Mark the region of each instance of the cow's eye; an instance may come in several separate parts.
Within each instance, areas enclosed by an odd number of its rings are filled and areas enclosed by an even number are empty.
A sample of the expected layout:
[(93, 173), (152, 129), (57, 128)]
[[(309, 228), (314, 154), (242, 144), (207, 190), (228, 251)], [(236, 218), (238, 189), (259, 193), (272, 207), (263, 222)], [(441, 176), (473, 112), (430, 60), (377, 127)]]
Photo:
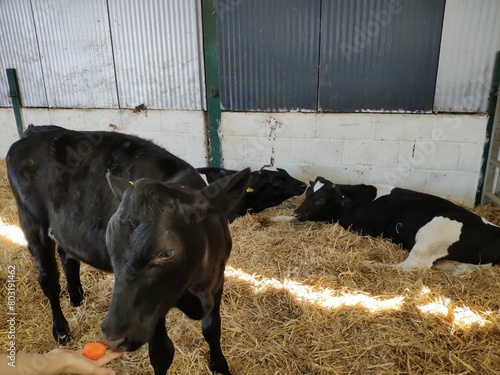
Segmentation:
[(274, 186), (278, 186), (281, 185), (282, 181), (282, 179), (275, 179), (272, 181), (272, 185)]
[(325, 204), (326, 200), (325, 198), (320, 198), (314, 201), (315, 205), (321, 205)]
[(166, 260), (170, 259), (175, 255), (175, 251), (173, 250), (165, 250), (161, 252), (158, 257), (160, 261), (161, 260)]

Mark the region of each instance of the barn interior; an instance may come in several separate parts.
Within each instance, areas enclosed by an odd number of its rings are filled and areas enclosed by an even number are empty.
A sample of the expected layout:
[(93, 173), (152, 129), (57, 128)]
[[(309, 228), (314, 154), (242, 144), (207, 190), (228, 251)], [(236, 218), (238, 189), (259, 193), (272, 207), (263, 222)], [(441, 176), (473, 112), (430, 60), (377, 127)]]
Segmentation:
[[(365, 266), (363, 260), (373, 260), (385, 263), (399, 263), (408, 253), (386, 240), (357, 235), (332, 224), (308, 222), (303, 223), (271, 222), (273, 215), (290, 215), (302, 198), (296, 198), (259, 214), (243, 216), (230, 225), (233, 241), (233, 249), (226, 271), (225, 290), (222, 305), (222, 347), (233, 374), (496, 374), (500, 366), (500, 300), (500, 267), (476, 270), (461, 276), (453, 276), (446, 272), (432, 269), (406, 271), (390, 268)], [(50, 307), (38, 284), (36, 270), (18, 225), (17, 212), (2, 161), (0, 171), (0, 299), (6, 310), (8, 266), (15, 266), (16, 351), (43, 353), (57, 347), (52, 335)], [(113, 276), (83, 265), (81, 275), (86, 298), (80, 307), (71, 307), (65, 287), (65, 281), (61, 277), (61, 303), (74, 335), (68, 349), (81, 349), (85, 343), (100, 340), (100, 325), (106, 314), (113, 286)], [(208, 374), (208, 347), (202, 336), (199, 322), (191, 320), (174, 308), (167, 316), (167, 329), (175, 347), (175, 357), (168, 374)], [(152, 374), (146, 345), (136, 352), (126, 353), (108, 365), (119, 374)], [(500, 207), (480, 206), (473, 210), (493, 223), (500, 224)], [(0, 322), (0, 345), (8, 348), (7, 332), (11, 329), (4, 317)]]
[[(280, 167), (305, 183), (319, 175), (341, 184), (387, 184), (445, 197), (500, 225), (500, 0), (308, 0), (165, 0), (135, 1), (89, 0), (0, 1), (0, 354), (14, 345), (17, 352), (45, 353), (58, 347), (52, 336), (52, 318), (49, 303), (38, 284), (35, 266), (19, 226), (16, 207), (6, 176), (4, 158), (11, 144), (17, 141), (29, 124), (62, 126), (72, 130), (123, 132), (151, 140), (194, 166), (258, 170), (265, 165)], [(408, 253), (385, 239), (361, 236), (330, 223), (272, 222), (274, 215), (290, 215), (301, 202), (300, 196), (258, 214), (241, 217), (229, 225), (234, 247), (227, 267), (222, 306), (222, 347), (233, 375), (400, 374), (500, 374), (500, 267), (483, 268), (458, 276), (437, 269), (405, 270), (365, 265), (365, 260), (394, 264), (404, 260)], [(70, 305), (64, 277), (60, 275), (62, 308), (74, 335), (68, 349), (81, 349), (87, 342), (101, 340), (101, 324), (107, 313), (114, 282), (114, 276), (82, 264), (81, 277), (86, 299), (79, 308)], [(174, 309), (167, 315), (167, 328), (176, 350), (169, 374), (209, 374), (209, 351), (199, 324)], [(153, 374), (146, 345), (135, 352), (126, 353), (106, 366), (123, 375)], [(12, 277), (15, 281), (14, 298), (8, 286)]]

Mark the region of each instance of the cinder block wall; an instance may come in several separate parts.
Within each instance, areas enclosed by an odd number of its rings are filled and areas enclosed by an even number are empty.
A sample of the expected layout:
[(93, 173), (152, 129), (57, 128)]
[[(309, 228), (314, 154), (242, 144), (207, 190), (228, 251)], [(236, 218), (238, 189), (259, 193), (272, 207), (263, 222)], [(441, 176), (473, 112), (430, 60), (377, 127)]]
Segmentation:
[[(45, 125), (49, 124), (61, 126), (75, 130), (95, 130), (118, 131), (137, 135), (146, 139), (152, 140), (156, 143), (195, 166), (205, 166), (207, 162), (204, 117), (203, 111), (185, 111), (151, 110), (136, 112), (126, 109), (37, 109), (23, 108), (23, 124)], [(7, 133), (5, 137), (1, 137), (0, 150), (2, 157), (4, 157), (11, 143), (18, 139), (12, 108), (0, 108), (0, 122), (3, 131)]]
[[(442, 196), (469, 206), (473, 206), (479, 178), (486, 129), (487, 115), (362, 114), (270, 113), (246, 113), (222, 112), (221, 130), (224, 164), (226, 168), (239, 169), (249, 166), (254, 169), (270, 164), (287, 169), (290, 174), (305, 181), (311, 180), (320, 175), (339, 183), (374, 183), (401, 186)], [(25, 124), (54, 124), (77, 130), (112, 130), (135, 134), (154, 141), (198, 168), (207, 165), (207, 148), (203, 111), (183, 111), (149, 110), (136, 113), (131, 110), (88, 109), (36, 109), (24, 108), (23, 115)], [(4, 156), (12, 142), (18, 139), (12, 108), (0, 108), (0, 121), (2, 132), (0, 139), (0, 153)]]
[(14, 114), (12, 108), (0, 108), (0, 157), (4, 158), (9, 147), (13, 142), (19, 138), (18, 135)]
[(475, 194), (478, 182), (486, 130), (487, 115), (452, 115), (366, 114), (329, 114), (295, 113), (272, 114), (264, 113), (223, 113), (222, 126), (224, 163), (226, 167), (237, 169), (247, 165), (256, 168), (272, 163), (305, 180), (311, 180), (319, 174), (338, 183), (372, 183), (396, 185), (443, 196), (470, 206), (474, 204)]

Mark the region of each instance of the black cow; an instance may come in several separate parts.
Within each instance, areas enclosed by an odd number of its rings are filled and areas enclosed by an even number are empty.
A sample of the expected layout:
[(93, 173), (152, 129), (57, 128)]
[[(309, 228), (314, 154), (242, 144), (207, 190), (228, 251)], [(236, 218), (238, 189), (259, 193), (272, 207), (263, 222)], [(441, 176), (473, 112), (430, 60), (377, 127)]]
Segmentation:
[[(264, 209), (276, 206), (282, 203), (291, 197), (301, 195), (307, 187), (305, 183), (292, 177), (283, 169), (264, 166), (258, 171), (253, 171), (250, 183), (244, 195), (232, 211), (227, 214), (227, 219), (231, 222), (247, 213), (255, 213), (263, 211)], [(222, 168), (198, 168), (197, 169), (207, 184), (212, 183), (223, 177), (236, 173), (236, 171)]]
[(231, 251), (231, 240), (224, 214), (243, 194), (251, 177), (248, 169), (227, 177), (207, 186), (194, 168), (155, 144), (130, 135), (108, 132), (79, 132), (53, 126), (29, 127), (20, 140), (11, 146), (7, 156), (8, 177), (16, 200), (21, 225), (37, 267), (40, 286), (50, 302), (53, 315), (53, 335), (60, 344), (67, 344), (71, 337), (69, 326), (61, 310), (59, 299), (60, 288), (54, 248), (57, 244), (72, 304), (78, 306), (84, 298), (79, 275), (80, 260), (99, 269), (115, 273), (115, 284), (108, 313), (102, 325), (103, 339), (110, 347), (132, 352), (147, 342), (151, 361), (155, 374), (165, 374), (173, 359), (174, 348), (165, 328), (165, 315), (171, 307), (177, 307), (192, 319), (201, 319), (203, 334), (210, 347), (210, 366), (213, 371), (224, 374), (231, 374), (220, 346), (221, 321), (220, 310), (225, 265)]
[(460, 274), (472, 268), (471, 264), (488, 266), (500, 263), (500, 228), (468, 210), (440, 197), (404, 189), (381, 185), (338, 185), (318, 176), (307, 190), (305, 201), (294, 211), (294, 216), (299, 220), (338, 222), (342, 226), (364, 234), (388, 238), (411, 252), (405, 261), (397, 265), (403, 268), (422, 268), (435, 266), (452, 270), (454, 274)]

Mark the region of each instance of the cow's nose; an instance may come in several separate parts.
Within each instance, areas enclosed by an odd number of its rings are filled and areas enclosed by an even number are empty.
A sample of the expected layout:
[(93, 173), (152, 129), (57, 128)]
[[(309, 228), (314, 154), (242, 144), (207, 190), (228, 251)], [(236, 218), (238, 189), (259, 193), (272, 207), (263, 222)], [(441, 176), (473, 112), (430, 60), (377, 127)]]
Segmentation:
[(297, 219), (299, 219), (301, 216), (301, 214), (296, 211), (293, 213), (293, 217)]
[(102, 340), (104, 344), (113, 349), (118, 349), (122, 351), (128, 351), (130, 350), (129, 345), (130, 344), (129, 340), (125, 337), (124, 337), (117, 339), (112, 339), (110, 338), (105, 334), (102, 335)]

